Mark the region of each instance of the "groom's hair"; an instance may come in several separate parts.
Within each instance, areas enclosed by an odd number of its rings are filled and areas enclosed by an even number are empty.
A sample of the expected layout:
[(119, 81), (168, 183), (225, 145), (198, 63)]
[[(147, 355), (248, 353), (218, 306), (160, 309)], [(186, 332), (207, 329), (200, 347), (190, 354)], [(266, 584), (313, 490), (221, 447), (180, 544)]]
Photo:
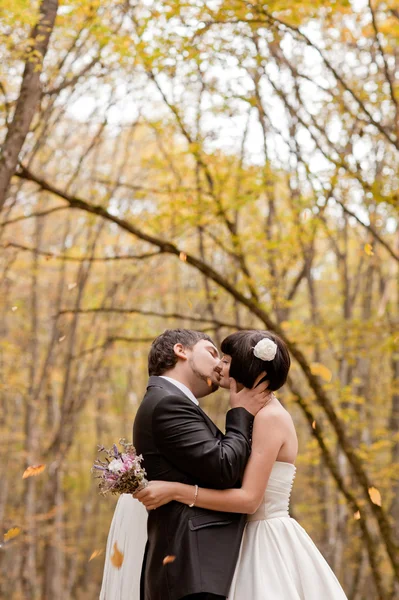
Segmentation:
[[(269, 381), (268, 389), (274, 391), (283, 386), (286, 382), (291, 362), (290, 356), (286, 345), (282, 339), (275, 334), (268, 331), (254, 330), (245, 330), (231, 334), (224, 339), (221, 345), (222, 353), (231, 356), (231, 360), (229, 376), (248, 388), (252, 388), (256, 379), (264, 370), (267, 374), (264, 379)], [(271, 339), (277, 346), (276, 354), (273, 360), (269, 361), (265, 361), (259, 358), (254, 355), (254, 347), (261, 339)]]
[(176, 365), (178, 359), (174, 351), (175, 344), (181, 344), (185, 347), (191, 349), (201, 340), (207, 340), (214, 344), (213, 340), (205, 333), (193, 330), (185, 329), (174, 329), (167, 330), (155, 339), (152, 343), (148, 358), (148, 371), (150, 376), (159, 376), (171, 369)]

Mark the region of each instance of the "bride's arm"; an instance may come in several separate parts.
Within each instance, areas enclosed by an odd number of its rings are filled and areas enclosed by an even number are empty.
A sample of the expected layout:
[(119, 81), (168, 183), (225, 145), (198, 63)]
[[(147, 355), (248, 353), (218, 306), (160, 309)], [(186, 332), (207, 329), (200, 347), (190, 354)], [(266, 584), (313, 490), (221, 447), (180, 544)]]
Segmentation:
[[(257, 414), (254, 422), (252, 452), (245, 471), (242, 487), (238, 489), (219, 490), (199, 488), (195, 505), (199, 507), (218, 511), (250, 514), (256, 511), (262, 500), (273, 465), (284, 442), (284, 423), (280, 412), (271, 407)], [(150, 510), (173, 500), (190, 505), (194, 500), (195, 490), (194, 486), (178, 483), (153, 481), (147, 488), (135, 495)]]

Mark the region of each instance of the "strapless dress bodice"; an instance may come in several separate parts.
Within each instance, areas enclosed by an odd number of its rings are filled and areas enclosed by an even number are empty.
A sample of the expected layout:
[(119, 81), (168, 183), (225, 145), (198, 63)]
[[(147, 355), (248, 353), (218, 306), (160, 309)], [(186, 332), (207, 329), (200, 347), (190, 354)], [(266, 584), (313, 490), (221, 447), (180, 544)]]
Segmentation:
[(254, 514), (249, 516), (245, 527), (235, 572), (227, 600), (348, 600), (338, 580), (321, 554), (306, 532), (297, 521), (289, 516), (290, 497), (296, 472), (295, 465), (278, 461), (273, 466), (262, 503)]
[(289, 512), (290, 498), (296, 472), (296, 468), (293, 464), (284, 462), (276, 461), (273, 466), (262, 503), (254, 514), (248, 516), (246, 521), (254, 521), (267, 520), (275, 518), (289, 517)]

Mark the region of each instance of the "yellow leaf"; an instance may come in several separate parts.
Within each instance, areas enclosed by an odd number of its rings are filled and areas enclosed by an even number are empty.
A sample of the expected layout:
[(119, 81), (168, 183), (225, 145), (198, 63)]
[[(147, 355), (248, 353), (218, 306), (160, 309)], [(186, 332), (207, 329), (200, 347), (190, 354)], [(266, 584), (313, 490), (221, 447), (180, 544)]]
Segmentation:
[(175, 562), (176, 556), (172, 555), (168, 555), (164, 557), (163, 561), (163, 565), (164, 565)]
[(358, 511), (354, 513), (354, 518), (355, 520), (359, 520), (361, 518), (360, 511)]
[(312, 374), (320, 376), (323, 379), (328, 382), (330, 382), (332, 378), (332, 374), (330, 370), (324, 365), (320, 363), (314, 362), (316, 363), (311, 363), (310, 367)]
[(46, 466), (47, 465), (41, 464), (40, 465), (30, 466), (24, 471), (22, 478), (25, 479), (29, 477), (36, 476), (40, 474), (45, 470)]
[(10, 528), (3, 536), (4, 542), (6, 542), (18, 536), (21, 532), (21, 528), (19, 527), (12, 527), (14, 528)]
[(10, 309), (14, 312), (19, 308), (16, 306), (14, 306)]
[(117, 542), (115, 542), (113, 548), (113, 553), (111, 556), (111, 561), (112, 565), (118, 569), (120, 569), (123, 563), (124, 558), (124, 554), (118, 549)]
[(315, 431), (316, 427), (316, 423), (315, 419), (312, 423), (312, 427)]
[(374, 487), (370, 487), (368, 491), (369, 493), (370, 498), (373, 503), (379, 506), (381, 506), (381, 495), (378, 489)]
[(373, 256), (374, 254), (373, 248), (371, 244), (370, 245), (369, 243), (364, 245), (364, 249), (365, 253), (369, 256)]
[(89, 562), (95, 558), (99, 556), (103, 553), (103, 549), (99, 549), (101, 550), (94, 550), (91, 555), (88, 562)]
[(179, 257), (180, 260), (184, 262), (188, 261), (187, 260), (187, 254), (183, 252), (180, 252)]

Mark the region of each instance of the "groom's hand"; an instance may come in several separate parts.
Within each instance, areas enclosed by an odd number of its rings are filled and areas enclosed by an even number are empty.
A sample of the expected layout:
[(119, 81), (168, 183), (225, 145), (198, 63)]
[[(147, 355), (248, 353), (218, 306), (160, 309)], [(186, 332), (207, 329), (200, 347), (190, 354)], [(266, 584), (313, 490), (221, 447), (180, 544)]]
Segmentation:
[(254, 416), (272, 399), (272, 393), (267, 389), (270, 381), (265, 381), (259, 384), (257, 383), (265, 377), (266, 373), (264, 372), (259, 375), (255, 381), (252, 389), (244, 388), (238, 392), (237, 389), (237, 382), (232, 378), (230, 378), (230, 404), (231, 408), (236, 408), (240, 407), (244, 408)]

